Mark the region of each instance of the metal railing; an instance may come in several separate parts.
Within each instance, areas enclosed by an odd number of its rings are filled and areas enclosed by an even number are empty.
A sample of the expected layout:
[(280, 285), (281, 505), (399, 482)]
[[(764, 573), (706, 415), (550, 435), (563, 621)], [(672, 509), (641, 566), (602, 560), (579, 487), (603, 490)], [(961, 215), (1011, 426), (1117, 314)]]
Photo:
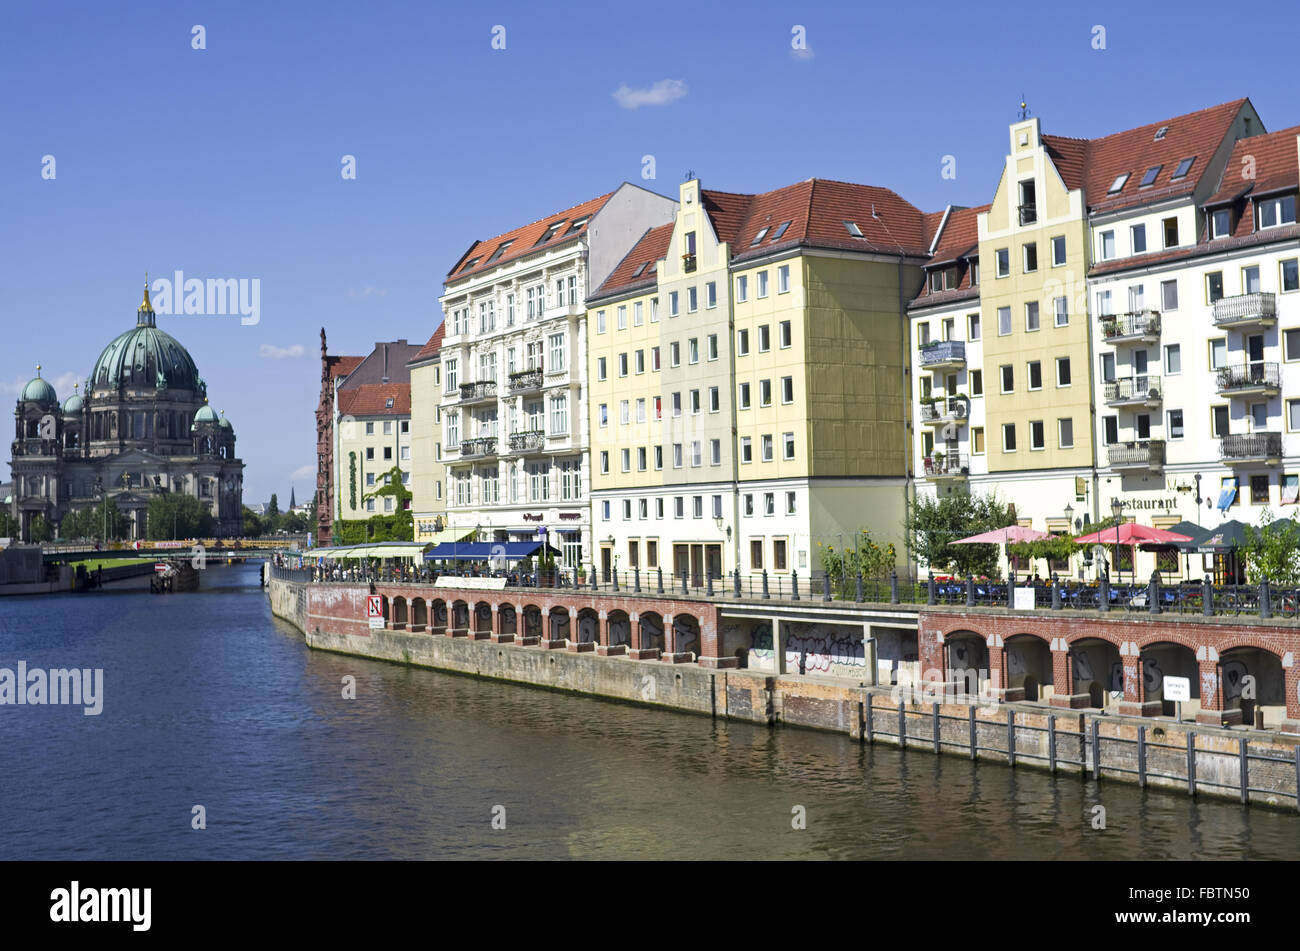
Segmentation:
[(920, 409), (920, 419), (924, 422), (930, 422), (951, 419), (964, 419), (969, 403), (967, 399), (955, 395), (930, 402), (922, 402)]
[(1025, 203), (1018, 206), (1018, 217), (1020, 226), (1025, 226), (1037, 222), (1037, 214), (1036, 203)]
[(1107, 342), (1121, 342), (1125, 340), (1158, 337), (1161, 331), (1160, 312), (1150, 310), (1115, 315), (1106, 315), (1101, 318), (1102, 339)]
[(541, 430), (534, 430), (511, 433), (508, 438), (508, 444), (511, 452), (522, 452), (537, 451), (543, 448), (545, 444), (545, 432)]
[(540, 364), (536, 368), (519, 371), (509, 375), (507, 381), (508, 390), (512, 393), (516, 393), (541, 388), (543, 384), (543, 370)]
[(1282, 434), (1278, 432), (1258, 432), (1254, 433), (1223, 436), (1220, 442), (1220, 459), (1231, 461), (1239, 461), (1259, 459), (1280, 459), (1282, 451)]
[(1162, 467), (1165, 460), (1165, 442), (1161, 440), (1146, 440), (1113, 444), (1107, 448), (1108, 465), (1112, 468), (1129, 468), (1146, 466), (1152, 468)]
[(960, 476), (969, 475), (969, 456), (964, 453), (949, 452), (941, 456), (937, 455), (923, 458), (923, 473), (929, 477)]
[(1257, 361), (1237, 366), (1221, 367), (1217, 370), (1217, 391), (1222, 394), (1230, 393), (1236, 390), (1255, 390), (1261, 388), (1276, 388), (1280, 386), (1280, 369), (1277, 363)]
[(1258, 322), (1264, 320), (1272, 320), (1276, 318), (1276, 296), (1272, 293), (1259, 292), (1222, 298), (1213, 303), (1213, 323), (1219, 327), (1227, 327), (1237, 324)]
[(465, 383), (460, 385), (460, 401), (465, 402), (472, 402), (497, 397), (497, 383), (493, 381), (481, 381), (472, 383)]
[(929, 366), (939, 364), (964, 363), (966, 359), (965, 342), (950, 340), (930, 344), (920, 348), (920, 363), (923, 368)]
[(460, 458), (469, 458), (496, 455), (497, 437), (479, 437), (474, 439), (462, 440), (460, 447)]
[(1107, 404), (1115, 404), (1127, 402), (1139, 402), (1158, 401), (1161, 397), (1161, 377), (1157, 375), (1141, 375), (1130, 378), (1104, 382), (1103, 399)]

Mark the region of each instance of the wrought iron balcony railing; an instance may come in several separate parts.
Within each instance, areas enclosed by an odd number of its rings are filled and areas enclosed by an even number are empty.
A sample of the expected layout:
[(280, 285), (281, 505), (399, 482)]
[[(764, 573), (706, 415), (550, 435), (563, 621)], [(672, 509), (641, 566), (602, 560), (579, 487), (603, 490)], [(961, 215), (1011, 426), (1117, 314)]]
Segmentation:
[(1254, 293), (1221, 298), (1213, 304), (1213, 323), (1219, 327), (1229, 327), (1262, 323), (1273, 323), (1276, 319), (1276, 296), (1272, 293)]
[(512, 433), (509, 437), (509, 447), (511, 452), (524, 452), (541, 450), (545, 444), (545, 432), (540, 430), (534, 430)]
[(543, 371), (541, 365), (535, 368), (523, 370), (510, 374), (508, 378), (508, 388), (511, 393), (517, 393), (541, 388), (543, 381)]
[(497, 383), (493, 381), (482, 381), (471, 383), (460, 384), (460, 401), (465, 402), (475, 402), (495, 398), (497, 394)]
[(1148, 440), (1146, 441), (1133, 441), (1114, 444), (1108, 447), (1108, 462), (1111, 468), (1119, 469), (1132, 468), (1140, 468), (1159, 469), (1165, 464), (1165, 442), (1161, 440)]
[(1104, 384), (1103, 393), (1104, 402), (1108, 405), (1118, 405), (1128, 403), (1152, 404), (1160, 401), (1162, 392), (1161, 377), (1157, 375), (1140, 375), (1129, 379), (1109, 381)]
[(1256, 392), (1280, 388), (1280, 369), (1277, 363), (1257, 361), (1241, 365), (1219, 368), (1217, 372), (1217, 389), (1220, 394), (1229, 394), (1237, 392)]
[(945, 478), (964, 477), (969, 474), (969, 455), (962, 453), (937, 454), (925, 457), (923, 461), (923, 471), (925, 476), (931, 478)]
[(1103, 341), (1112, 344), (1142, 340), (1152, 342), (1159, 338), (1161, 330), (1160, 312), (1151, 310), (1115, 315), (1106, 315), (1101, 318), (1101, 326)]
[(494, 455), (496, 451), (497, 437), (480, 437), (475, 439), (463, 440), (461, 444), (460, 454), (462, 458), (467, 458)]
[(1258, 432), (1254, 433), (1223, 436), (1220, 442), (1220, 456), (1224, 461), (1235, 462), (1276, 459), (1280, 460), (1282, 452), (1282, 434), (1278, 432)]
[(966, 361), (965, 341), (946, 341), (933, 343), (920, 348), (920, 363), (923, 368), (947, 367), (964, 365)]

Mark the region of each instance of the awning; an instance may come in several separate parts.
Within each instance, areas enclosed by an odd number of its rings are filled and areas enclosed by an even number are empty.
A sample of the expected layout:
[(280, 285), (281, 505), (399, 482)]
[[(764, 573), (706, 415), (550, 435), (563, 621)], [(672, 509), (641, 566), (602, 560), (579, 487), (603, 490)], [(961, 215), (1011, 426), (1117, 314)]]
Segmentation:
[(1237, 485), (1237, 480), (1233, 478), (1228, 480), (1228, 484), (1221, 490), (1217, 506), (1221, 511), (1225, 512), (1230, 508), (1234, 501), (1238, 490)]
[(475, 561), (499, 560), (516, 561), (535, 556), (544, 549), (550, 553), (559, 555), (558, 551), (537, 541), (527, 542), (495, 542), (443, 543), (425, 554), (426, 561), (452, 560)]
[(319, 560), (341, 560), (371, 558), (389, 559), (394, 558), (418, 559), (426, 547), (426, 543), (406, 542), (373, 542), (373, 543), (313, 549), (302, 554), (304, 558)]

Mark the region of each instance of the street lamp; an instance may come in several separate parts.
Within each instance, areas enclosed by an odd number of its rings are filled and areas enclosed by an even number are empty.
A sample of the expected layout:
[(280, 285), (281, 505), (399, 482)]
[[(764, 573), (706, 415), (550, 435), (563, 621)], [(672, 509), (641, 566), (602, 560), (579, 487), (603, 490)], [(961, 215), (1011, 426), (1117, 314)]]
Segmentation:
[(1113, 515), (1116, 521), (1115, 527), (1116, 531), (1116, 550), (1115, 555), (1117, 571), (1117, 580), (1122, 582), (1122, 568), (1120, 564), (1118, 552), (1120, 544), (1120, 519), (1123, 508), (1123, 503), (1118, 497), (1112, 500), (1111, 507)]

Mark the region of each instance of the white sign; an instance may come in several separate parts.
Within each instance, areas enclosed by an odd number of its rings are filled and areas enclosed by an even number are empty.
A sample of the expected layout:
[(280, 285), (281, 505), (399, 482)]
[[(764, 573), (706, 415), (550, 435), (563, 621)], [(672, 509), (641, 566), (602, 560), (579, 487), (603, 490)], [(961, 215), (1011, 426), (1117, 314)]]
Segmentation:
[(1017, 587), (1014, 591), (1014, 610), (1033, 610), (1035, 606), (1035, 590), (1031, 587)]
[(384, 620), (382, 610), (382, 596), (376, 595), (367, 595), (367, 612), (370, 629), (382, 629), (384, 626)]
[(1185, 677), (1178, 677), (1164, 676), (1163, 681), (1163, 695), (1166, 700), (1182, 702), (1190, 701), (1190, 679)]
[(463, 577), (451, 575), (442, 575), (436, 580), (435, 587), (444, 588), (478, 589), (487, 590), (500, 590), (506, 587), (506, 577)]

